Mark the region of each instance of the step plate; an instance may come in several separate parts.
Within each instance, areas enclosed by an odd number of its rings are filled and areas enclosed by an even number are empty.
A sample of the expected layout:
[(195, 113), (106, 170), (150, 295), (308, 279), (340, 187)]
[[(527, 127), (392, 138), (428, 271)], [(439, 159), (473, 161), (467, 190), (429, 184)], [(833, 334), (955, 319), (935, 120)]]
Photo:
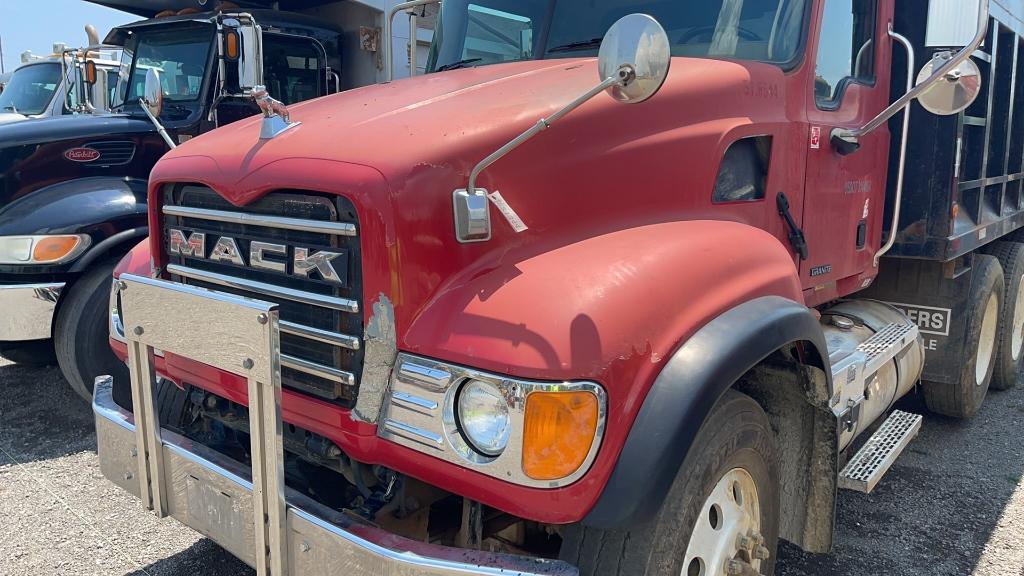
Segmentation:
[(839, 475), (839, 487), (850, 490), (866, 493), (871, 492), (913, 438), (920, 432), (923, 416), (895, 410), (848, 463)]
[(919, 330), (915, 324), (890, 324), (859, 345), (857, 349), (865, 354), (865, 374), (869, 376), (878, 371), (882, 365), (892, 359), (909, 346), (918, 338)]

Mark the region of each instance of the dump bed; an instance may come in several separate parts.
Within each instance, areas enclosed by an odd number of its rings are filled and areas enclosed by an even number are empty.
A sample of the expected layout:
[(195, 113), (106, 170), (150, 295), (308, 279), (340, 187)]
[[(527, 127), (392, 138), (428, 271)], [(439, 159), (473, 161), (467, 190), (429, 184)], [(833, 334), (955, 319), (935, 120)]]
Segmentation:
[[(974, 58), (982, 71), (983, 89), (977, 101), (963, 113), (947, 117), (931, 115), (917, 103), (913, 104), (901, 221), (896, 229), (897, 241), (889, 256), (940, 261), (950, 261), (1024, 226), (1024, 0), (992, 0), (989, 36)], [(897, 4), (896, 30), (911, 39), (916, 51), (915, 72), (920, 70), (934, 54), (946, 48), (927, 45), (925, 23), (928, 18), (928, 3), (924, 0), (903, 0)], [(891, 125), (893, 140), (887, 214), (892, 214), (902, 122), (898, 115)], [(906, 60), (901, 50), (895, 49), (893, 72), (894, 98), (903, 94)]]

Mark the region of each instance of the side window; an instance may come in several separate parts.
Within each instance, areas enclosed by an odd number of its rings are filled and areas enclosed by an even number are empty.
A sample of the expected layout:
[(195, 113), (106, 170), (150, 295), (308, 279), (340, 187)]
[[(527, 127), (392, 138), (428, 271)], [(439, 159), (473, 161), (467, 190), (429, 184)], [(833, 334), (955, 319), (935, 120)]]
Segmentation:
[(326, 94), (326, 56), (322, 48), (311, 39), (277, 34), (264, 33), (263, 39), (264, 61), (264, 80), (271, 96), (288, 105), (315, 98)]
[(873, 83), (875, 78), (875, 40), (877, 0), (825, 0), (816, 67), (815, 94), (819, 108), (828, 109), (837, 107), (841, 101), (846, 85), (852, 82), (868, 84)]

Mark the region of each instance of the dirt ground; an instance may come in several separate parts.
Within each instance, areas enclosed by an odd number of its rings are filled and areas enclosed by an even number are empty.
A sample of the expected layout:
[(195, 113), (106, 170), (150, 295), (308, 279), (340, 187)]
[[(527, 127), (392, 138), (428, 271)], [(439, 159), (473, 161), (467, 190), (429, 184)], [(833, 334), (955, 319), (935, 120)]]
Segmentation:
[[(0, 358), (0, 576), (112, 575), (221, 576), (249, 575), (254, 572), (209, 541), (171, 519), (160, 520), (143, 511), (138, 501), (102, 478), (97, 460), (91, 410), (67, 386), (56, 368), (32, 369), (15, 366)], [(837, 545), (832, 555), (809, 555), (783, 543), (777, 573), (781, 576), (835, 575), (1024, 576), (1024, 389), (991, 394), (981, 415), (968, 423), (927, 416), (922, 433), (872, 495), (843, 492), (839, 503)], [(922, 410), (912, 398), (904, 409)]]

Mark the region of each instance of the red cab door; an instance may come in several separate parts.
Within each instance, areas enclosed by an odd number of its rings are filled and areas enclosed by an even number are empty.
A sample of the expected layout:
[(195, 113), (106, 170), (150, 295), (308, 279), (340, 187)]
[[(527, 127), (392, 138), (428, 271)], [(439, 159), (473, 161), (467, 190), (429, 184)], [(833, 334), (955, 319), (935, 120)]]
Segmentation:
[(841, 155), (829, 140), (835, 128), (857, 128), (863, 126), (888, 105), (890, 99), (888, 68), (892, 50), (887, 31), (892, 9), (886, 0), (821, 0), (816, 9), (815, 70), (808, 114), (809, 127), (803, 222), (809, 257), (800, 264), (801, 279), (809, 305), (817, 304), (854, 291), (874, 277), (873, 256), (880, 246), (889, 153), (889, 132), (884, 126), (861, 139), (859, 150), (847, 155)]

